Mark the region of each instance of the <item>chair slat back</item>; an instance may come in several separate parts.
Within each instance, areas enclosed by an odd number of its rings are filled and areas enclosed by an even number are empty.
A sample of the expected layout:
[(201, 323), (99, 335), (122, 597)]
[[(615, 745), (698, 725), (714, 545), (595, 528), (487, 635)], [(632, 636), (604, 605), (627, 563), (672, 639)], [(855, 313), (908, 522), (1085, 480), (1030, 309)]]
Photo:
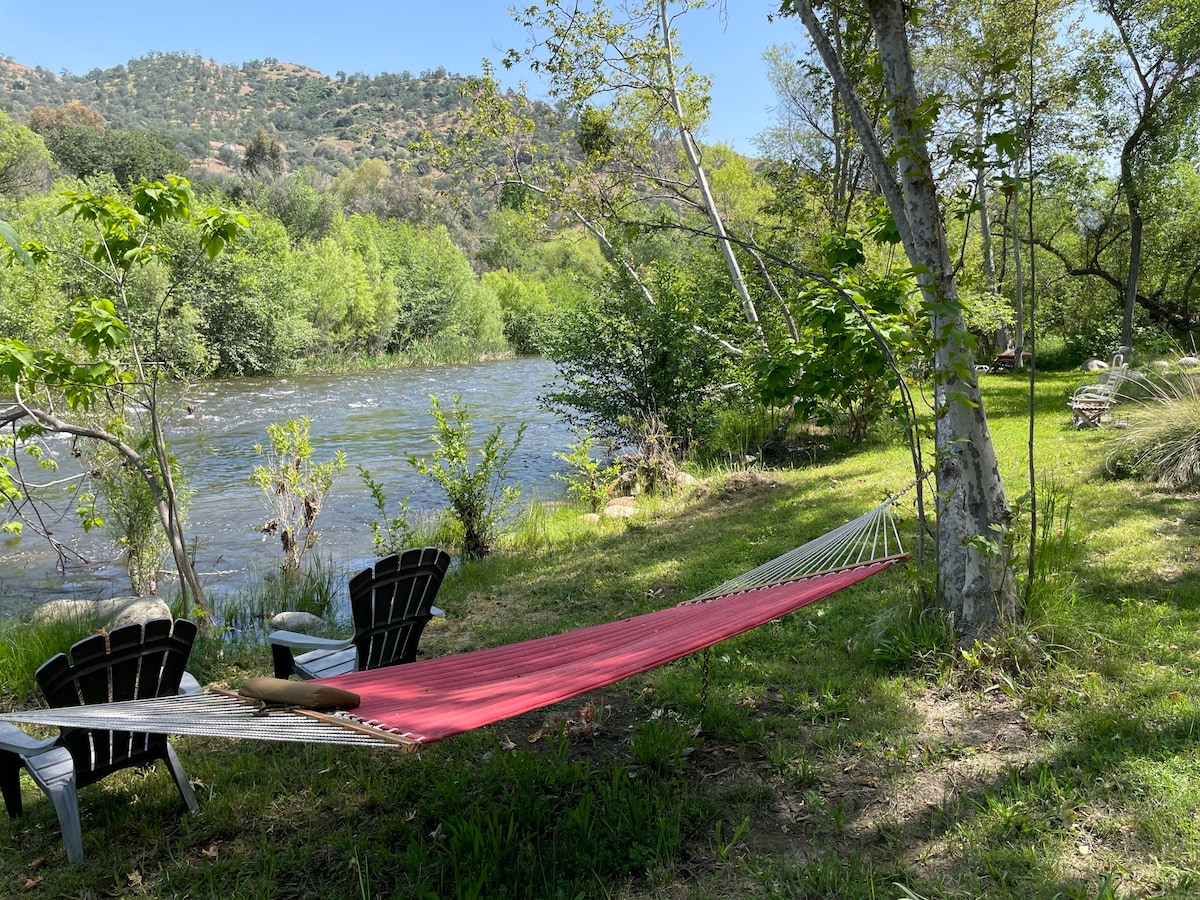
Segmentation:
[(431, 608), (451, 561), (449, 554), (439, 548), (428, 547), (408, 550), (379, 560), (374, 567), (358, 574), (349, 583), (350, 605), (355, 628), (354, 641), (357, 650), (359, 671), (413, 661), (425, 626), (432, 616)]
[[(58, 654), (36, 670), (35, 677), (50, 707), (75, 706), (176, 695), (198, 630), (196, 624), (187, 620), (158, 619), (116, 627), (112, 632), (95, 634), (73, 644), (68, 654)], [(63, 742), (75, 760), (77, 783), (81, 786), (94, 782), (115, 770), (162, 758), (166, 736), (92, 729), (63, 729)]]

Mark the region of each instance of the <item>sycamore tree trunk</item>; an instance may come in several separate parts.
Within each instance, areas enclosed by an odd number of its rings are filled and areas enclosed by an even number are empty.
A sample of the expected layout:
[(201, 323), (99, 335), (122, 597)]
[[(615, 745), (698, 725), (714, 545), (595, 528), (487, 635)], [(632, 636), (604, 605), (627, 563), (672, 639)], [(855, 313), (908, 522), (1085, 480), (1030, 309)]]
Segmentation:
[(882, 69), (897, 171), (893, 170), (879, 138), (857, 98), (857, 94), (808, 0), (794, 0), (792, 7), (801, 18), (844, 100), (900, 233), (911, 264), (916, 269), (935, 340), (936, 453), (938, 598), (966, 642), (985, 635), (1018, 612), (1007, 537), (1011, 516), (983, 408), (942, 223), (941, 211), (928, 153), (922, 111), (907, 40), (905, 7), (902, 0), (866, 0)]
[[(982, 262), (985, 285), (989, 296), (994, 299), (1000, 295), (996, 271), (994, 245), (990, 218), (991, 214), (990, 193), (988, 186), (988, 170), (983, 160), (985, 146), (984, 121), (985, 117), (984, 100), (984, 83), (982, 79), (976, 86), (979, 96), (974, 113), (975, 123), (975, 149), (980, 159), (976, 166), (976, 200), (978, 207)], [(1002, 322), (995, 335), (998, 349), (1003, 350), (1015, 341), (1014, 368), (1021, 369), (1022, 363), (1023, 329), (1022, 324), (1023, 312), (1019, 300), (1015, 305), (1013, 322)]]
[(1126, 362), (1130, 362), (1133, 355), (1133, 328), (1137, 299), (1137, 290), (1141, 266), (1144, 223), (1141, 210), (1141, 200), (1133, 169), (1133, 147), (1138, 131), (1127, 141), (1121, 156), (1121, 172), (1120, 183), (1124, 191), (1129, 220), (1129, 260), (1123, 292), (1123, 309), (1120, 348)]

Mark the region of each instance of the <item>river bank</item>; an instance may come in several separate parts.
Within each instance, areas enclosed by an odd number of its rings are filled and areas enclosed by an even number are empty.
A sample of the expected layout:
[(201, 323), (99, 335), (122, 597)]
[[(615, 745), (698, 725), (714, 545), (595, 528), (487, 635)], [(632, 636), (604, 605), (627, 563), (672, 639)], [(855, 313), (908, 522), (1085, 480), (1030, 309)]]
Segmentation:
[[(206, 588), (215, 597), (235, 591), (248, 580), (269, 575), (280, 562), (279, 547), (258, 532), (268, 513), (261, 491), (250, 483), (249, 476), (259, 459), (253, 448), (264, 441), (266, 424), (310, 415), (315, 458), (323, 460), (342, 450), (348, 461), (320, 515), (318, 554), (334, 566), (355, 572), (373, 555), (369, 525), (376, 513), (356, 467), (366, 468), (394, 503), (407, 496), (414, 513), (433, 513), (446, 505), (434, 484), (412, 472), (407, 455), (428, 453), (434, 424), (428, 413), (431, 396), (462, 396), (480, 439), (498, 424), (512, 437), (521, 423), (527, 429), (512, 463), (511, 476), (521, 482), (525, 496), (546, 499), (562, 494), (555, 476), (565, 468), (553, 455), (575, 440), (570, 428), (539, 406), (538, 397), (554, 376), (553, 366), (538, 357), (526, 357), (477, 363), (210, 381), (191, 386), (179, 399), (180, 414), (168, 421), (168, 440), (182, 468), (188, 492), (188, 532)], [(19, 615), (35, 605), (51, 599), (92, 599), (129, 594), (127, 580), (115, 548), (101, 528), (86, 535), (70, 515), (51, 523), (55, 537), (77, 547), (83, 560), (58, 571), (56, 557), (45, 542), (29, 531), (19, 540), (4, 538), (0, 548), (0, 617)], [(49, 443), (62, 465), (60, 477), (71, 472), (74, 461), (67, 440)]]

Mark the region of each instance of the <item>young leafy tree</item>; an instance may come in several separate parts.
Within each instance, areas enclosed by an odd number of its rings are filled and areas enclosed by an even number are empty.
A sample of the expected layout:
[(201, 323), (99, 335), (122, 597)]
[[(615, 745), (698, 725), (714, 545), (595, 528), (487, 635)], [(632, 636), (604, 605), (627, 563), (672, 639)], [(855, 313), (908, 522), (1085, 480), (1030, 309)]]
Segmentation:
[(270, 135), (260, 126), (245, 146), (245, 155), (241, 165), (249, 175), (270, 175), (277, 176), (283, 173), (284, 165), (283, 147), (274, 135)]
[[(12, 338), (0, 337), (0, 387), (11, 395), (0, 410), (0, 426), (13, 428), (18, 444), (51, 432), (106, 444), (144, 479), (180, 576), (185, 611), (192, 602), (207, 610), (203, 587), (189, 557), (173, 460), (163, 431), (163, 379), (158, 362), (158, 321), (147, 330), (131, 328), (130, 280), (141, 267), (186, 255), (215, 257), (239, 235), (245, 221), (217, 207), (200, 208), (188, 181), (171, 176), (164, 182), (142, 182), (126, 198), (67, 191), (62, 209), (86, 227), (88, 234), (78, 248), (53, 248), (27, 241), (23, 250), (42, 263), (58, 253), (71, 257), (90, 281), (103, 286), (105, 296), (90, 294), (77, 297), (65, 350), (31, 346)], [(188, 223), (195, 242), (190, 248), (178, 248), (159, 242), (169, 223)], [(25, 486), (14, 482), (13, 488), (22, 492)]]
[(0, 110), (0, 197), (11, 198), (19, 197), (31, 192), (42, 190), (49, 184), (52, 161), (51, 155), (42, 138), (27, 127), (12, 123), (7, 114)]
[[(503, 66), (526, 65), (545, 80), (549, 98), (574, 124), (559, 122), (560, 141), (546, 140), (539, 121), (550, 113), (502, 91), (490, 71), (467, 83), (475, 113), (450, 135), (443, 167), (474, 167), (478, 179), (497, 193), (501, 204), (580, 224), (596, 238), (609, 261), (632, 284), (651, 314), (658, 314), (657, 299), (625, 246), (629, 229), (670, 227), (691, 214), (703, 221), (693, 223), (715, 239), (747, 322), (758, 323), (759, 311), (728, 235), (694, 136), (707, 114), (707, 82), (679, 60), (675, 45), (675, 17), (708, 3), (641, 0), (618, 9), (601, 2), (574, 4), (554, 2), (514, 14), (532, 35), (528, 49), (509, 52)], [(691, 327), (730, 355), (743, 356), (745, 351), (721, 329), (692, 322)]]
[[(415, 472), (429, 478), (441, 487), (449, 500), (455, 520), (463, 530), (462, 551), (464, 559), (480, 559), (490, 554), (509, 509), (520, 498), (520, 483), (508, 483), (509, 463), (519, 446), (525, 431), (524, 423), (518, 426), (515, 436), (510, 440), (503, 437), (503, 426), (498, 424), (487, 436), (479, 448), (472, 447), (474, 432), (468, 407), (455, 395), (449, 415), (442, 408), (437, 397), (432, 396), (430, 413), (437, 424), (431, 436), (436, 448), (426, 457), (411, 453), (407, 459)], [(476, 451), (479, 459), (471, 463)]]
[[(1025, 342), (1024, 278), (1025, 268), (1022, 242), (1027, 242), (1021, 197), (1028, 180), (1024, 165), (1032, 150), (1036, 167), (1044, 168), (1049, 139), (1062, 134), (1070, 114), (1070, 95), (1060, 87), (1066, 78), (1066, 41), (1059, 38), (1070, 0), (1019, 0), (999, 5), (970, 0), (955, 0), (930, 11), (914, 36), (915, 63), (927, 82), (936, 86), (941, 107), (931, 139), (946, 170), (942, 177), (955, 218), (964, 224), (960, 247), (978, 245), (978, 255), (966, 275), (978, 284), (979, 306), (1003, 312), (1001, 271), (1012, 272), (1011, 311), (1006, 313), (997, 340), (999, 350), (1011, 342), (1015, 348), (1014, 365), (1021, 367)], [(1004, 247), (1012, 247), (1011, 270), (1003, 256)], [(1028, 96), (1033, 84), (1038, 96)]]
[[(802, 58), (792, 45), (776, 45), (764, 53), (767, 76), (775, 92), (777, 122), (761, 135), (758, 142), (764, 157), (772, 162), (769, 170), (778, 192), (796, 195), (799, 202), (787, 204), (807, 209), (807, 196), (814, 196), (825, 213), (823, 225), (846, 229), (856, 209), (869, 194), (870, 186), (866, 161), (847, 116), (844, 103), (828, 74), (809, 50)], [(857, 80), (862, 85), (870, 56), (869, 28), (854, 19), (841, 26), (843, 10), (835, 3), (829, 9), (830, 31), (840, 36), (841, 54), (851, 69), (863, 72)]]
[(270, 443), (253, 448), (264, 464), (254, 467), (250, 480), (262, 490), (272, 517), (260, 528), (264, 535), (278, 536), (284, 556), (281, 569), (285, 576), (299, 576), (304, 558), (317, 542), (316, 521), (336, 478), (346, 464), (344, 451), (336, 451), (331, 459), (320, 463), (313, 460), (314, 449), (311, 442), (311, 418), (307, 416), (282, 423), (271, 423), (265, 427)]

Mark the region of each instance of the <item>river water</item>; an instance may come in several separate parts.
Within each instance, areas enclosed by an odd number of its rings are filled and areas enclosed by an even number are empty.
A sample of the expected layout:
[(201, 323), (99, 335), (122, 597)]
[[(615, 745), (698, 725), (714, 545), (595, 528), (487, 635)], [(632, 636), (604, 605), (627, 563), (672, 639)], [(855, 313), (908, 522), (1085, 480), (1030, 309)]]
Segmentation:
[[(250, 483), (250, 473), (260, 461), (253, 446), (266, 442), (265, 425), (310, 415), (314, 461), (323, 462), (342, 449), (348, 460), (319, 516), (316, 553), (338, 569), (353, 573), (374, 559), (370, 527), (377, 514), (356, 467), (364, 466), (387, 493), (389, 514), (395, 514), (400, 498), (408, 496), (411, 513), (433, 512), (446, 506), (446, 498), (432, 481), (416, 474), (407, 462), (408, 453), (427, 454), (433, 449), (430, 395), (437, 395), (445, 411), (457, 394), (469, 408), (477, 447), (497, 423), (510, 440), (521, 422), (527, 429), (510, 466), (510, 476), (522, 483), (523, 499), (560, 497), (564, 486), (552, 476), (565, 472), (565, 465), (552, 455), (576, 440), (567, 425), (538, 406), (537, 398), (556, 373), (551, 365), (538, 357), (496, 362), (347, 374), (211, 381), (192, 387), (185, 400), (195, 408), (191, 416), (177, 416), (168, 427), (168, 441), (182, 466), (190, 496), (186, 531), (196, 546), (197, 567), (212, 598), (232, 593), (252, 579), (273, 572), (282, 558), (277, 538), (263, 538), (257, 529), (270, 515), (262, 491)], [(49, 599), (128, 596), (130, 586), (112, 545), (102, 533), (85, 535), (69, 517), (55, 524), (55, 536), (75, 543), (89, 563), (56, 571), (56, 556), (31, 531), (18, 540), (0, 537), (0, 616), (12, 616)], [(66, 471), (71, 463), (65, 441), (55, 446)]]

